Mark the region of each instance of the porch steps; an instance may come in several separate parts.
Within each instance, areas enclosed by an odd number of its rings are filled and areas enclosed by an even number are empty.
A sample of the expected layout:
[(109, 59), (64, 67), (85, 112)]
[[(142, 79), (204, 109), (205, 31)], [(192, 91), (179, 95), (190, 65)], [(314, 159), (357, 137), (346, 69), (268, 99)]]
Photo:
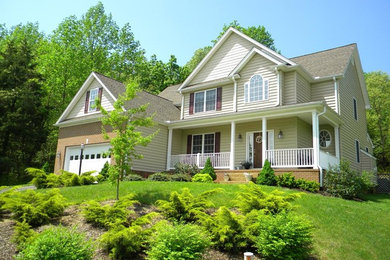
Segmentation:
[[(253, 178), (257, 178), (258, 175), (261, 169), (249, 169), (247, 170), (215, 170), (217, 177), (216, 182), (221, 183), (228, 183), (232, 184), (239, 183), (247, 183), (244, 173), (251, 173)], [(319, 182), (319, 170), (315, 169), (302, 169), (296, 168), (290, 169), (286, 169), (274, 169), (275, 175), (280, 175), (286, 173), (291, 173), (298, 179), (304, 179)], [(224, 181), (224, 177), (225, 173), (229, 175), (229, 181)]]

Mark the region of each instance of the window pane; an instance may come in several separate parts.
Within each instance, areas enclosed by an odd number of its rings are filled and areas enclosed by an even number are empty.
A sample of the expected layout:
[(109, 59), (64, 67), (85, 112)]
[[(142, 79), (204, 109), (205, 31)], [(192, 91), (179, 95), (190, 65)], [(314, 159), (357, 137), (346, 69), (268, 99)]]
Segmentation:
[(95, 101), (98, 95), (98, 89), (96, 88), (91, 90), (90, 90), (89, 107), (89, 111), (96, 111), (96, 107), (94, 107), (95, 105)]
[(204, 147), (204, 153), (214, 153), (214, 134), (205, 134)]
[(89, 159), (89, 154), (87, 154), (86, 156), (85, 154), (85, 159)]
[(78, 160), (79, 158), (79, 156), (77, 154), (75, 157), (75, 160)]
[(195, 93), (195, 113), (199, 112), (203, 112), (204, 110), (204, 92), (197, 92), (199, 93)]
[(194, 135), (193, 138), (192, 152), (193, 154), (202, 153), (202, 135)]
[(215, 89), (213, 90), (206, 91), (206, 111), (216, 110), (216, 89)]
[(264, 99), (267, 100), (269, 96), (269, 84), (268, 80), (265, 80), (264, 83)]
[(101, 158), (101, 154), (96, 154), (96, 159), (100, 159)]
[(95, 154), (91, 154), (91, 159), (95, 159)]
[(263, 81), (261, 76), (257, 75), (256, 75), (252, 77), (250, 81), (250, 101), (254, 101), (263, 100)]
[(73, 156), (70, 156), (70, 160), (73, 160)]

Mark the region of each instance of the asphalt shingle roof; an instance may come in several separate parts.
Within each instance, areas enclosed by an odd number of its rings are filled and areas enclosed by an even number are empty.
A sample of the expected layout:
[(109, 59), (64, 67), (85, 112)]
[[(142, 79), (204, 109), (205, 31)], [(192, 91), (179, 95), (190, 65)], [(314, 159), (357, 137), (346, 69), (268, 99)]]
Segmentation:
[(182, 84), (179, 84), (175, 85), (169, 86), (166, 88), (161, 92), (160, 92), (158, 96), (162, 97), (169, 100), (173, 102), (173, 104), (177, 106), (181, 106), (181, 96), (178, 90), (181, 85)]
[(343, 74), (353, 52), (356, 47), (356, 43), (347, 45), (331, 49), (300, 56), (289, 59), (302, 66), (314, 77), (322, 77), (338, 75)]
[[(169, 100), (159, 96), (149, 93), (145, 91), (140, 91), (135, 98), (125, 103), (125, 107), (126, 109), (138, 107), (147, 103), (149, 104), (146, 112), (148, 116), (153, 115), (156, 122), (162, 123), (166, 121), (171, 121), (180, 119), (180, 110)], [(126, 88), (123, 83), (103, 75), (99, 73), (95, 72), (95, 74), (116, 98), (118, 98), (120, 94), (124, 93)]]

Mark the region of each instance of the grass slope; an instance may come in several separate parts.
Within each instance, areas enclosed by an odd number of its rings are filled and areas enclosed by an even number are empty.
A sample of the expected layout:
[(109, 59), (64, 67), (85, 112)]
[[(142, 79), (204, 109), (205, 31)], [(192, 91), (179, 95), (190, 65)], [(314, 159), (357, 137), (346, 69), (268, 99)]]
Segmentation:
[[(298, 206), (297, 212), (305, 215), (311, 220), (315, 227), (314, 237), (315, 241), (313, 253), (321, 259), (390, 259), (390, 195), (369, 195), (365, 202), (352, 201), (312, 194), (306, 194), (294, 203)], [(224, 205), (229, 207), (233, 206), (232, 200), (239, 189), (239, 185), (229, 184), (213, 184), (170, 182), (122, 182), (120, 191), (122, 196), (130, 192), (136, 193), (139, 201), (146, 204), (152, 204), (158, 199), (167, 199), (171, 191), (179, 190), (187, 186), (195, 194), (215, 188), (221, 188), (225, 191), (212, 197), (213, 201), (217, 207)], [(78, 187), (61, 188), (61, 192), (72, 204), (78, 204), (91, 199), (100, 200), (115, 199), (115, 187), (108, 183)], [(264, 190), (269, 192), (276, 188), (288, 192), (296, 192), (286, 189), (263, 186)]]

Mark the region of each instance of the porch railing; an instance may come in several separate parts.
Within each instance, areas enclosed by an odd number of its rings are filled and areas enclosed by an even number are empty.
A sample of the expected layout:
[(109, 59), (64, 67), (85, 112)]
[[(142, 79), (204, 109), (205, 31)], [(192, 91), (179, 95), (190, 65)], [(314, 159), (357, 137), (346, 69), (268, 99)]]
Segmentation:
[(209, 157), (214, 168), (218, 168), (221, 169), (225, 168), (229, 168), (230, 162), (230, 152), (221, 152), (219, 153), (206, 153), (200, 154), (202, 153), (194, 154), (187, 154), (171, 155), (171, 162), (170, 167), (173, 168), (178, 163), (194, 165), (196, 165), (200, 168), (203, 168), (207, 160)]
[(313, 148), (296, 148), (292, 149), (282, 149), (266, 150), (266, 157), (270, 162), (272, 167), (286, 168), (289, 167), (313, 167), (314, 163)]

